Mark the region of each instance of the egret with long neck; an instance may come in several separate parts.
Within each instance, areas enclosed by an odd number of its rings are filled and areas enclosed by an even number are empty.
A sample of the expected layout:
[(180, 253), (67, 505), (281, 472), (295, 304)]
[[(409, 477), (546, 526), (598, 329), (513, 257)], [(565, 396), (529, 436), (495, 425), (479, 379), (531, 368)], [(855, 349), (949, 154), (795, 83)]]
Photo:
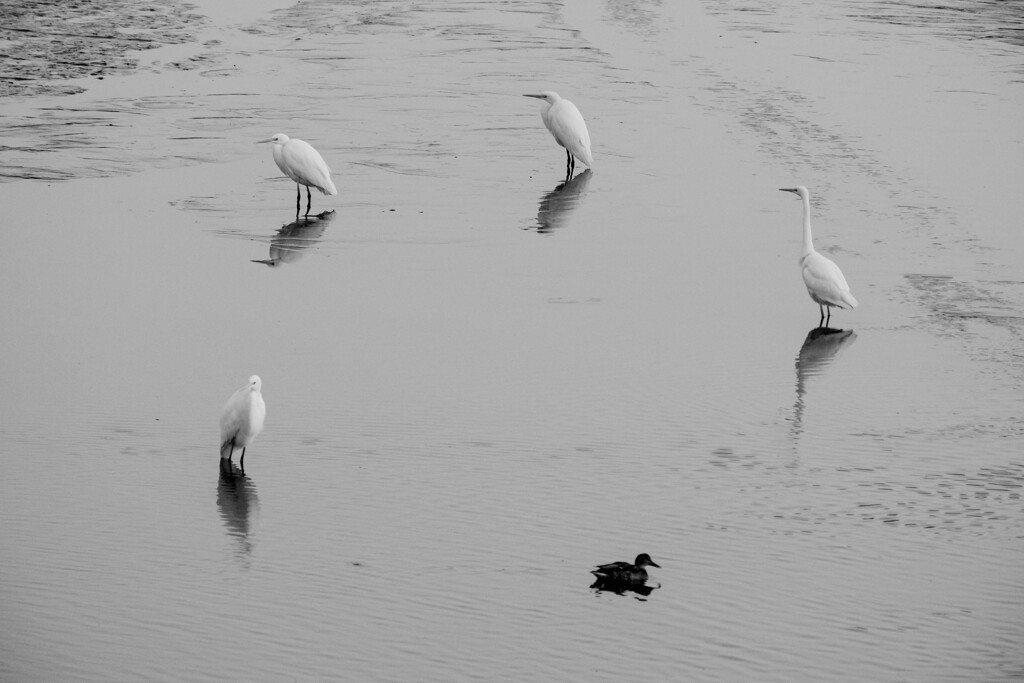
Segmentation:
[(831, 308), (852, 309), (858, 307), (858, 300), (850, 293), (850, 288), (840, 268), (831, 260), (816, 251), (813, 245), (810, 217), (810, 202), (808, 189), (802, 185), (794, 188), (780, 188), (780, 190), (795, 194), (803, 201), (803, 242), (800, 263), (802, 277), (809, 295), (819, 306), (820, 314), (819, 327), (827, 325), (830, 319)]

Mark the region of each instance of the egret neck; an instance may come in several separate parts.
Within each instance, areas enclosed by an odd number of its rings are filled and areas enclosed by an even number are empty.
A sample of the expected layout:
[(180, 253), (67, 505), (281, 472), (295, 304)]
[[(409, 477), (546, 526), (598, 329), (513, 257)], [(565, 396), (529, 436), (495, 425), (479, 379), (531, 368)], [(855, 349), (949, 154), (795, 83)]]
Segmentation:
[(803, 244), (801, 258), (805, 258), (815, 251), (813, 246), (810, 216), (810, 209), (809, 196), (805, 195), (801, 197), (803, 204)]

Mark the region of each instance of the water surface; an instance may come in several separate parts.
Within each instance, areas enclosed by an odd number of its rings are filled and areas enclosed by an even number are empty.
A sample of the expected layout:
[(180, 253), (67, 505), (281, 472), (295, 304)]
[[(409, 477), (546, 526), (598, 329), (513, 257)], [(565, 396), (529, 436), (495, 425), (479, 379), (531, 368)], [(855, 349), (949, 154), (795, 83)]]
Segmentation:
[[(830, 680), (1010, 680), (1022, 676), (1022, 360), (1021, 51), (1013, 20), (982, 3), (968, 24), (908, 3), (791, 3), (769, 10), (712, 2), (459, 2), (263, 5), (236, 17), (215, 2), (199, 3), (189, 41), (140, 52), (135, 70), (72, 82), (79, 95), (7, 98), (0, 195), (7, 212), (2, 297), (0, 677), (6, 680)], [(800, 205), (778, 187), (810, 186), (817, 248), (841, 264), (862, 307), (832, 315), (833, 335), (814, 334), (819, 314), (799, 279)], [(313, 196), (314, 222), (295, 222), (293, 188), (258, 141), (280, 131), (312, 142), (332, 166), (340, 197)], [(262, 375), (268, 425), (247, 453), (245, 475), (218, 474), (217, 417), (225, 399), (253, 373)], [(564, 184), (564, 160), (525, 93), (547, 88), (572, 99), (588, 119), (596, 168)], [(655, 558), (650, 594), (592, 591), (590, 567), (645, 552)]]

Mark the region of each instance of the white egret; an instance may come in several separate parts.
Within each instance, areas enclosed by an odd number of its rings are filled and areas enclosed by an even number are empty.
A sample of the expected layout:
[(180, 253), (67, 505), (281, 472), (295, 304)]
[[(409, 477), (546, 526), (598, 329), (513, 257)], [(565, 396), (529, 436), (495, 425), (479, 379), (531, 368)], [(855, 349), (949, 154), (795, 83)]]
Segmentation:
[(544, 91), (539, 94), (526, 94), (525, 96), (544, 100), (545, 104), (541, 111), (542, 120), (559, 145), (566, 149), (567, 159), (567, 167), (566, 179), (570, 178), (575, 167), (575, 159), (579, 159), (589, 168), (593, 169), (593, 160), (589, 133), (585, 122), (577, 107), (570, 101), (561, 97), (555, 91)]
[(232, 395), (224, 406), (220, 420), (221, 438), (220, 454), (222, 467), (226, 464), (230, 468), (231, 459), (236, 448), (242, 449), (239, 465), (243, 472), (245, 450), (262, 430), (266, 412), (265, 404), (261, 394), (261, 378), (257, 375), (252, 375), (247, 384)]
[(301, 185), (307, 186), (307, 207), (305, 216), (309, 215), (311, 203), (310, 187), (315, 187), (325, 195), (336, 196), (338, 192), (330, 177), (330, 170), (320, 154), (313, 147), (303, 140), (291, 138), (287, 135), (280, 133), (269, 139), (260, 142), (273, 142), (273, 157), (280, 170), (297, 184), (297, 201), (296, 216), (298, 216), (301, 208)]
[[(815, 251), (812, 240), (809, 193), (807, 187), (799, 186), (794, 188), (780, 188), (780, 190), (796, 194), (803, 201), (803, 244), (800, 262), (802, 277), (810, 297), (818, 304), (821, 315), (819, 326), (829, 323), (832, 306), (844, 309), (853, 309), (858, 306), (858, 302), (851, 292), (843, 273), (833, 261)], [(824, 309), (828, 309), (828, 317)]]

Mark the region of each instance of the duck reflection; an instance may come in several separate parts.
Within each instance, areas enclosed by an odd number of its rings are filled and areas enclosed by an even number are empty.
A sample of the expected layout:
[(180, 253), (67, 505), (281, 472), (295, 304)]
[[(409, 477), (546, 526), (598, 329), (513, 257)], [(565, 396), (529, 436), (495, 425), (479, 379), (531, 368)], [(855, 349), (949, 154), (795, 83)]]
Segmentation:
[(826, 327), (816, 327), (808, 333), (795, 360), (796, 382), (796, 400), (794, 408), (793, 434), (798, 435), (802, 430), (802, 418), (805, 406), (806, 385), (809, 378), (822, 374), (844, 347), (848, 347), (857, 337), (853, 330), (845, 330)]
[(303, 256), (305, 250), (314, 245), (322, 236), (328, 224), (335, 216), (335, 210), (329, 210), (313, 216), (304, 217), (282, 227), (272, 239), (270, 244), (269, 259), (263, 260), (254, 260), (251, 262), (274, 266), (295, 262)]
[(217, 506), (226, 531), (237, 543), (236, 555), (240, 558), (248, 559), (253, 545), (249, 535), (254, 531), (259, 514), (259, 502), (256, 489), (251, 479), (232, 463), (221, 461), (220, 473), (217, 496)]
[(578, 204), (585, 189), (593, 175), (592, 170), (588, 169), (578, 175), (561, 183), (552, 190), (544, 195), (539, 204), (536, 229), (538, 233), (549, 233), (566, 225), (569, 217)]
[(623, 597), (628, 593), (632, 593), (636, 595), (638, 600), (644, 599), (661, 585), (650, 586), (643, 582), (616, 581), (612, 579), (598, 578), (592, 583), (590, 587), (595, 593), (606, 592), (612, 592)]

